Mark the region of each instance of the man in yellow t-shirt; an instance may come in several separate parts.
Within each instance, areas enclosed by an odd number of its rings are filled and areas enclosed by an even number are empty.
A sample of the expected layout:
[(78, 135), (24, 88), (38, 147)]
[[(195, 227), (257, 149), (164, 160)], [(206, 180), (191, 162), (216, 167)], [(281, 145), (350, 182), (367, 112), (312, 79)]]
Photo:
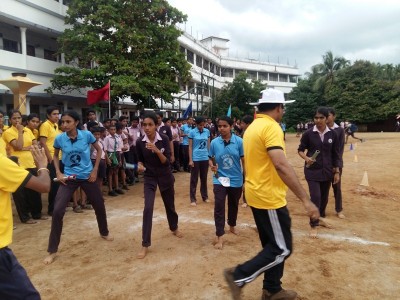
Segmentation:
[[(58, 127), (59, 113), (60, 113), (58, 108), (54, 106), (49, 106), (46, 110), (47, 120), (40, 125), (39, 130), (39, 137), (40, 144), (45, 150), (46, 155), (48, 160), (48, 169), (50, 170), (50, 174), (51, 178), (57, 177), (53, 161), (54, 151), (54, 142), (57, 135), (60, 134)], [(48, 195), (48, 215), (52, 215), (54, 207), (54, 201), (58, 190), (59, 184), (52, 181), (51, 189)]]
[(291, 254), (292, 248), (291, 221), (287, 207), (286, 196), (288, 186), (303, 203), (309, 217), (315, 219), (319, 219), (319, 213), (317, 208), (310, 200), (300, 183), (293, 169), (286, 158), (283, 132), (279, 124), (283, 116), (285, 103), (290, 103), (294, 101), (285, 101), (283, 92), (273, 89), (262, 90), (260, 100), (252, 105), (258, 105), (258, 112), (257, 117), (247, 129), (244, 135), (245, 183), (245, 194), (248, 205), (251, 207), (263, 249), (260, 253), (250, 260), (236, 267), (224, 271), (225, 278), (228, 283), (234, 299), (239, 299), (242, 286), (256, 279), (260, 274), (264, 274), (262, 299), (296, 299), (297, 292), (282, 289), (281, 284), (285, 260)]
[(47, 167), (47, 160), (43, 150), (39, 149), (35, 144), (31, 150), (38, 168), (38, 176), (35, 177), (2, 154), (0, 154), (0, 253), (0, 299), (40, 299), (40, 295), (36, 290), (29, 279), (25, 270), (19, 263), (12, 251), (8, 247), (12, 241), (12, 235), (13, 225), (11, 201), (10, 193), (14, 192), (22, 186), (35, 190), (41, 193), (47, 193), (50, 189), (50, 177)]

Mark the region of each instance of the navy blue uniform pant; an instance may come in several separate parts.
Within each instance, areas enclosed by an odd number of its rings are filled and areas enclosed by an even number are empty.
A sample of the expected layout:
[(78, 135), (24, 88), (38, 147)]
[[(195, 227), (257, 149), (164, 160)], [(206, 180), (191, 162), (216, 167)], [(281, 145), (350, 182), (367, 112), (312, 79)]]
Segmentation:
[(36, 300), (41, 299), (40, 295), (31, 282), (24, 268), (20, 264), (13, 253), (8, 247), (0, 248), (0, 299), (15, 300)]

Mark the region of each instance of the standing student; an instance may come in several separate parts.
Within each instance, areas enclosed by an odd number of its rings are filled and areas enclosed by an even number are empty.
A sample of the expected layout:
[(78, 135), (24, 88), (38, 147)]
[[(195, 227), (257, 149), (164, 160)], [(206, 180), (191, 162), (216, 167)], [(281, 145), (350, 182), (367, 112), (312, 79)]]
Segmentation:
[[(136, 149), (136, 142), (139, 137), (140, 139), (140, 136), (139, 117), (135, 116), (131, 118), (131, 125), (128, 129), (130, 139), (128, 140), (129, 142), (129, 149), (127, 162), (133, 164), (137, 164), (138, 162), (137, 154)], [(136, 168), (133, 172), (134, 176), (134, 182), (139, 182), (139, 179), (137, 170)]]
[(157, 116), (153, 113), (147, 113), (143, 118), (142, 127), (144, 131), (144, 137), (137, 140), (136, 148), (138, 155), (138, 172), (144, 172), (144, 207), (143, 216), (142, 239), (142, 248), (137, 255), (137, 258), (141, 259), (145, 257), (151, 244), (152, 221), (154, 208), (155, 194), (157, 187), (159, 188), (166, 212), (169, 228), (175, 236), (180, 238), (183, 236), (178, 227), (178, 215), (175, 210), (175, 203), (174, 178), (170, 166), (170, 146), (169, 139), (166, 135), (157, 132)]
[[(100, 236), (106, 240), (111, 241), (114, 239), (109, 234), (103, 196), (96, 181), (102, 151), (92, 133), (86, 130), (80, 130), (79, 120), (79, 116), (75, 111), (67, 110), (62, 115), (62, 125), (65, 132), (56, 137), (54, 144), (55, 152), (53, 157), (58, 181), (60, 182), (60, 187), (57, 193), (52, 220), (51, 230), (49, 238), (48, 251), (49, 255), (45, 258), (44, 263), (49, 264), (53, 262), (56, 256), (61, 237), (63, 224), (63, 219), (67, 205), (76, 189), (80, 186), (90, 199), (96, 215)], [(92, 145), (98, 153), (93, 167), (90, 157), (90, 146)], [(63, 151), (62, 159), (64, 166), (64, 173), (60, 172), (59, 155), (59, 150)], [(76, 180), (66, 180), (65, 177), (76, 174)]]
[(209, 159), (208, 155), (210, 142), (210, 134), (209, 130), (205, 126), (205, 119), (202, 117), (196, 117), (195, 124), (196, 122), (196, 128), (192, 129), (189, 134), (189, 166), (191, 167), (190, 186), (190, 200), (192, 206), (197, 206), (196, 193), (198, 178), (200, 174), (200, 191), (203, 202), (209, 202), (208, 197), (207, 183), (208, 167), (209, 167), (208, 163)]
[(108, 196), (118, 196), (118, 194), (125, 194), (119, 187), (119, 179), (118, 177), (119, 169), (121, 166), (121, 160), (120, 153), (123, 146), (123, 142), (121, 137), (116, 133), (116, 125), (110, 125), (108, 131), (109, 135), (104, 138), (104, 148), (109, 159), (107, 161), (108, 185), (109, 189)]
[[(217, 125), (221, 136), (216, 138), (211, 142), (209, 154), (210, 158), (209, 164), (213, 173), (213, 189), (215, 202), (214, 211), (214, 218), (216, 230), (216, 236), (214, 246), (217, 249), (223, 249), (223, 236), (225, 233), (225, 206), (226, 198), (228, 198), (228, 215), (227, 222), (229, 226), (229, 231), (234, 234), (238, 234), (235, 228), (238, 214), (238, 206), (239, 200), (242, 194), (243, 178), (242, 167), (244, 164), (243, 139), (232, 133), (233, 125), (233, 120), (226, 116), (222, 116), (219, 120)], [(224, 187), (218, 179), (220, 177), (230, 178), (229, 183), (225, 183)], [(215, 159), (216, 165), (212, 164)]]
[(172, 133), (169, 125), (164, 123), (162, 120), (163, 120), (163, 113), (159, 111), (159, 112), (156, 113), (158, 121), (157, 131), (160, 133), (161, 133), (168, 136), (170, 143), (171, 159), (171, 163), (174, 163), (175, 159), (173, 142)]
[(0, 299), (23, 299), (40, 300), (40, 295), (31, 282), (25, 270), (18, 261), (9, 246), (12, 242), (13, 226), (12, 207), (10, 194), (21, 188), (28, 188), (40, 193), (47, 193), (50, 189), (50, 181), (49, 172), (47, 168), (47, 159), (43, 149), (39, 149), (38, 145), (32, 145), (31, 150), (35, 164), (38, 169), (38, 175), (34, 176), (30, 173), (19, 166), (2, 154), (0, 154), (0, 249)]
[[(327, 126), (327, 119), (330, 111), (325, 107), (319, 107), (316, 111), (314, 118), (314, 127), (307, 131), (302, 135), (298, 149), (299, 156), (305, 160), (304, 172), (309, 188), (311, 200), (318, 208), (321, 217), (318, 220), (314, 219), (310, 219), (310, 227), (311, 225), (310, 237), (317, 238), (317, 230), (318, 226), (332, 228), (325, 218), (325, 212), (329, 197), (329, 190), (332, 182), (336, 185), (340, 179), (340, 143), (336, 133)], [(313, 158), (317, 150), (320, 153), (314, 158)]]
[[(335, 123), (336, 114), (334, 108), (328, 107), (329, 114), (327, 120), (327, 126), (332, 130), (336, 132), (338, 138), (339, 148), (339, 168), (340, 178), (342, 178), (343, 162), (344, 145), (345, 139), (345, 133), (343, 128)], [(334, 193), (335, 203), (335, 209), (337, 217), (341, 219), (345, 219), (345, 215), (343, 213), (342, 193), (341, 188), (341, 180), (334, 185), (332, 181), (332, 188)]]
[[(32, 132), (21, 124), (22, 120), (22, 114), (17, 110), (11, 110), (9, 114), (9, 119), (11, 123), (11, 127), (4, 132), (2, 136), (10, 150), (10, 155), (18, 158), (18, 162), (20, 166), (31, 174), (37, 176), (37, 169), (35, 165), (34, 160), (30, 151), (32, 145), (36, 145), (37, 141)], [(19, 217), (22, 223), (29, 224), (38, 223), (34, 220), (46, 219), (48, 218), (42, 217), (42, 207), (41, 194), (25, 187), (20, 187), (13, 195), (13, 197)]]
[(178, 125), (177, 121), (175, 118), (171, 118), (171, 128), (172, 138), (175, 156), (175, 160), (173, 163), (173, 172), (179, 172), (180, 170), (179, 160), (180, 154), (179, 155), (180, 145), (180, 130), (177, 125)]
[[(50, 177), (55, 179), (56, 175), (55, 167), (53, 161), (54, 153), (54, 141), (56, 137), (59, 133), (58, 123), (59, 119), (59, 109), (54, 106), (49, 106), (46, 111), (47, 120), (41, 124), (39, 128), (40, 144), (45, 150), (46, 155), (48, 159), (48, 168), (50, 171)], [(54, 207), (54, 201), (58, 190), (59, 184), (52, 181), (50, 191), (48, 195), (48, 215), (52, 215)]]
[(308, 215), (314, 219), (319, 219), (318, 209), (312, 203), (297, 178), (295, 172), (286, 158), (283, 133), (279, 125), (284, 112), (284, 104), (293, 101), (285, 101), (283, 92), (272, 89), (263, 90), (259, 100), (257, 117), (247, 129), (243, 141), (244, 146), (246, 198), (254, 217), (263, 250), (252, 259), (231, 269), (226, 269), (224, 273), (234, 299), (240, 299), (241, 288), (246, 284), (256, 279), (259, 275), (264, 274), (262, 299), (296, 299), (296, 292), (282, 289), (281, 282), (284, 269), (284, 263), (291, 253), (292, 247), (291, 221), (287, 207), (286, 194), (288, 186), (303, 203)]
[(193, 118), (189, 117), (186, 122), (186, 123), (182, 125), (181, 129), (182, 145), (183, 166), (183, 170), (187, 172), (190, 172), (189, 159), (189, 133), (191, 132), (192, 128)]
[(4, 131), (9, 127), (5, 125), (4, 124), (4, 112), (2, 111), (0, 111), (0, 153), (6, 156), (7, 156), (6, 145), (5, 141), (2, 139), (2, 135)]
[(40, 122), (39, 116), (35, 113), (31, 113), (27, 118), (27, 123), (26, 128), (30, 130), (34, 136), (37, 141), (39, 141), (39, 133), (38, 129)]

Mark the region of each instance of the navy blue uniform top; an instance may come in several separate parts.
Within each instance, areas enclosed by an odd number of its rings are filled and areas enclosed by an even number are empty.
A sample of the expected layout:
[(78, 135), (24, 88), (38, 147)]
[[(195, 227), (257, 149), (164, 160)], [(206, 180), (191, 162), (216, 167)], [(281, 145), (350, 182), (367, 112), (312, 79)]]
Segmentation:
[(302, 136), (298, 150), (304, 152), (307, 150), (306, 155), (310, 158), (318, 149), (321, 153), (316, 157), (316, 161), (308, 168), (304, 167), (305, 176), (307, 180), (318, 181), (331, 181), (333, 178), (333, 168), (340, 167), (340, 146), (337, 134), (333, 129), (325, 133), (323, 143), (317, 130), (313, 132), (313, 128), (309, 128)]
[(172, 136), (172, 132), (170, 127), (166, 125), (165, 126), (162, 122), (162, 125), (157, 129), (158, 133), (162, 134), (167, 135), (167, 136), (170, 142), (171, 140), (172, 142), (173, 137)]
[(143, 164), (146, 169), (143, 176), (154, 177), (160, 177), (165, 176), (172, 173), (170, 166), (170, 161), (171, 153), (168, 136), (161, 133), (156, 133), (156, 140), (155, 144), (158, 149), (160, 149), (163, 154), (167, 159), (166, 163), (162, 164), (157, 154), (146, 148), (146, 136), (137, 140), (136, 145), (136, 149), (138, 157), (138, 161), (143, 163)]

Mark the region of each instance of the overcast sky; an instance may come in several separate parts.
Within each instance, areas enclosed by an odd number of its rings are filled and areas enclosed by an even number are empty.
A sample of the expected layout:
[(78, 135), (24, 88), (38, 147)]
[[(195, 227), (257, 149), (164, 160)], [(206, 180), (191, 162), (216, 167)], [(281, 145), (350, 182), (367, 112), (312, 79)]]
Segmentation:
[(236, 57), (260, 59), (264, 61), (278, 62), (293, 65), (298, 64), (301, 74), (310, 71), (311, 66), (322, 62), (322, 55), (331, 50), (335, 56), (343, 56), (352, 62), (362, 59), (374, 62), (400, 64), (400, 0), (260, 0), (166, 0), (172, 5), (187, 15), (186, 31), (196, 38), (200, 39), (210, 36), (216, 36), (229, 39), (230, 56)]

